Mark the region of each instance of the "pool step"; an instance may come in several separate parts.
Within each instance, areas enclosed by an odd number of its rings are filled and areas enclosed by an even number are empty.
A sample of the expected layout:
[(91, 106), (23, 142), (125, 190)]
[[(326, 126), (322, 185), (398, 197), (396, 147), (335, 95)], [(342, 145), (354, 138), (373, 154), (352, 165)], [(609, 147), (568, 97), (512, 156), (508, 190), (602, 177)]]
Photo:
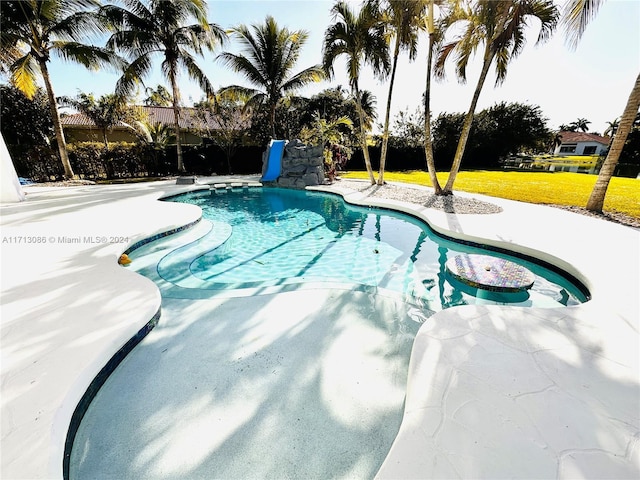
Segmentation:
[(262, 187), (261, 182), (245, 181), (243, 182), (223, 182), (210, 184), (210, 190), (229, 190), (235, 188), (253, 188)]

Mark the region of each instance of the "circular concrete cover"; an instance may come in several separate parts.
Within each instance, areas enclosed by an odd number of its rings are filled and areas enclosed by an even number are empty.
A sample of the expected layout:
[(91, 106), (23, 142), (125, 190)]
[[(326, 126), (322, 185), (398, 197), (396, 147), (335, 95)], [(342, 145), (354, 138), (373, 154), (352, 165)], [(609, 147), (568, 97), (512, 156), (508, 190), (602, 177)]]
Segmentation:
[(531, 288), (535, 280), (534, 274), (522, 266), (504, 259), (485, 255), (469, 254), (462, 254), (450, 259), (446, 262), (447, 271), (457, 280), (472, 287), (498, 292), (519, 292)]

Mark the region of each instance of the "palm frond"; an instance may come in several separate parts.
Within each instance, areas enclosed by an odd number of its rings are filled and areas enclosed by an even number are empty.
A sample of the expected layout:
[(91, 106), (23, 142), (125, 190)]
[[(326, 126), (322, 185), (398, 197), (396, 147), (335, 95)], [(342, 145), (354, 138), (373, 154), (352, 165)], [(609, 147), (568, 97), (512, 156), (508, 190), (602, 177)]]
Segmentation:
[(595, 16), (604, 0), (567, 0), (563, 10), (562, 21), (562, 25), (565, 31), (567, 44), (572, 48), (576, 48), (589, 23)]
[(39, 71), (36, 60), (33, 55), (30, 53), (16, 60), (9, 69), (11, 73), (11, 76), (10, 80), (13, 85), (24, 94), (27, 98), (32, 99), (35, 95), (37, 91), (37, 85), (36, 81)]

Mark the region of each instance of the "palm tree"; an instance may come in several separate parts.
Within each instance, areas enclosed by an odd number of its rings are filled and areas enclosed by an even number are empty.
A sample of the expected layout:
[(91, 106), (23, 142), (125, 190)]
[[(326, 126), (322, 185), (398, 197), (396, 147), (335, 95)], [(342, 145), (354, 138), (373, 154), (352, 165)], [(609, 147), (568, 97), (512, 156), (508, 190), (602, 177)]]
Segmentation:
[(578, 131), (587, 132), (589, 129), (588, 124), (592, 123), (591, 122), (584, 118), (578, 118), (577, 120), (571, 123), (572, 131)]
[(547, 40), (555, 28), (558, 20), (558, 11), (552, 0), (478, 0), (470, 9), (455, 9), (450, 20), (451, 26), (461, 20), (466, 23), (466, 28), (460, 38), (444, 46), (440, 52), (436, 65), (436, 73), (443, 77), (445, 62), (453, 52), (457, 52), (456, 71), (458, 76), (462, 81), (466, 81), (466, 67), (471, 56), (480, 45), (484, 44), (482, 69), (475, 89), (470, 107), (465, 117), (461, 133), (448, 180), (443, 190), (443, 194), (451, 194), (454, 182), (460, 166), (470, 131), (478, 99), (490, 68), (495, 59), (496, 85), (502, 84), (506, 76), (508, 63), (522, 51), (525, 41), (524, 32), (530, 17), (537, 18), (540, 23), (540, 32), (538, 36), (537, 43)]
[(436, 27), (434, 15), (434, 6), (435, 0), (427, 0), (426, 24), (429, 40), (428, 46), (426, 80), (424, 99), (424, 141), (425, 155), (429, 176), (436, 195), (442, 195), (443, 191), (437, 177), (434, 157), (433, 152), (433, 141), (431, 131), (431, 113), (430, 108), (431, 82), (433, 63), (433, 54), (436, 44), (441, 38), (443, 30)]
[(251, 109), (266, 103), (269, 110), (269, 120), (272, 136), (276, 139), (276, 107), (288, 95), (313, 82), (321, 81), (324, 77), (324, 73), (320, 65), (311, 66), (295, 74), (291, 73), (299, 58), (301, 50), (308, 37), (308, 32), (301, 30), (291, 31), (286, 28), (280, 28), (272, 16), (267, 16), (263, 25), (253, 25), (251, 29), (244, 25), (234, 27), (231, 31), (238, 39), (244, 50), (244, 54), (234, 54), (230, 52), (223, 52), (218, 57), (225, 65), (242, 74), (254, 87), (247, 87), (234, 85), (223, 88), (220, 93), (230, 92), (248, 98), (247, 105)]
[[(204, 47), (212, 51), (217, 42), (222, 43), (227, 39), (224, 30), (207, 20), (207, 3), (203, 0), (169, 0), (159, 1), (123, 0), (126, 8), (113, 5), (105, 5), (100, 11), (111, 23), (115, 31), (107, 41), (107, 46), (122, 51), (131, 61), (116, 85), (116, 95), (125, 96), (130, 94), (139, 81), (151, 73), (154, 57), (160, 54), (163, 58), (161, 69), (171, 87), (178, 162), (178, 172), (185, 172), (182, 151), (182, 143), (179, 126), (181, 99), (178, 79), (180, 71), (183, 67), (190, 78), (197, 82), (207, 95), (214, 95), (214, 89), (206, 76), (196, 62), (195, 55), (202, 56)], [(190, 19), (195, 19), (197, 23), (190, 25), (185, 25)]]
[[(601, 212), (603, 207), (608, 187), (628, 135), (631, 130), (640, 106), (640, 73), (635, 81), (609, 150), (586, 206), (587, 210)], [(565, 6), (562, 22), (565, 30), (567, 41), (570, 47), (575, 48), (582, 36), (589, 22), (596, 14), (604, 0), (569, 0)]]
[(338, 1), (332, 8), (333, 19), (335, 23), (329, 26), (326, 31), (323, 48), (323, 66), (329, 77), (333, 77), (333, 65), (337, 58), (343, 55), (347, 56), (347, 66), (350, 88), (355, 99), (360, 126), (360, 142), (367, 170), (372, 185), (376, 183), (371, 166), (366, 136), (366, 121), (362, 107), (362, 95), (359, 86), (359, 80), (362, 64), (369, 63), (377, 76), (389, 71), (389, 56), (384, 34), (384, 26), (380, 19), (376, 8), (370, 3), (365, 4), (357, 15), (351, 10), (346, 2)]
[(586, 206), (587, 210), (598, 212), (602, 212), (608, 186), (612, 177), (628, 135), (632, 128), (640, 107), (640, 74), (639, 74), (629, 97), (617, 130), (610, 147)]
[(108, 150), (108, 144), (107, 133), (115, 127), (123, 122), (132, 122), (139, 119), (134, 110), (126, 104), (126, 101), (113, 94), (102, 95), (98, 100), (92, 94), (80, 93), (75, 97), (62, 97), (58, 99), (61, 104), (75, 109), (89, 118), (100, 130), (102, 134), (105, 150)]
[(620, 118), (616, 118), (615, 120), (607, 122), (607, 127), (603, 133), (603, 136), (609, 136), (613, 137), (616, 133), (618, 129), (620, 121)]
[(103, 48), (80, 43), (81, 39), (88, 35), (98, 34), (104, 30), (99, 18), (92, 9), (99, 5), (98, 0), (76, 0), (72, 2), (59, 0), (4, 1), (0, 2), (1, 33), (0, 38), (0, 59), (3, 65), (2, 70), (9, 73), (11, 83), (29, 98), (34, 97), (37, 87), (37, 78), (41, 77), (45, 86), (51, 111), (56, 139), (65, 177), (72, 178), (74, 174), (67, 153), (66, 144), (56, 100), (48, 69), (48, 64), (53, 54), (63, 60), (76, 62), (92, 70), (104, 66), (124, 66), (123, 62), (110, 51)]
[(409, 59), (414, 60), (417, 54), (418, 32), (422, 25), (422, 13), (424, 9), (424, 2), (416, 1), (396, 0), (386, 0), (387, 5), (384, 11), (384, 17), (388, 25), (390, 35), (394, 36), (394, 44), (391, 71), (387, 101), (383, 132), (378, 180), (378, 185), (384, 185), (384, 174), (389, 135), (389, 125), (393, 91), (398, 59), (401, 50), (407, 50), (409, 54)]

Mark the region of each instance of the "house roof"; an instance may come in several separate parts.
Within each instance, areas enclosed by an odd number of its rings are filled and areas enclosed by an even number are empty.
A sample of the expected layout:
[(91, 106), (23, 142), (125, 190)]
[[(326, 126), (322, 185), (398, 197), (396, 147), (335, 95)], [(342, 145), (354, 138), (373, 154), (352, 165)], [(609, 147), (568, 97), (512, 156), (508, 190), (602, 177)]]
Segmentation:
[[(208, 128), (213, 130), (222, 128), (218, 119), (215, 115), (207, 113), (205, 122), (196, 116), (196, 109), (182, 107), (179, 122), (180, 129), (190, 130), (195, 129), (204, 129)], [(158, 123), (170, 126), (174, 126), (174, 113), (172, 107), (140, 106), (135, 106), (139, 109), (147, 116), (150, 123)], [(97, 126), (89, 117), (82, 113), (77, 113), (64, 116), (61, 118), (61, 122), (64, 127), (70, 127), (70, 126), (91, 128)], [(123, 127), (126, 126), (121, 122), (118, 126)]]
[(563, 144), (567, 143), (590, 142), (597, 142), (602, 144), (606, 146), (609, 145), (610, 137), (604, 137), (596, 134), (585, 132), (578, 132), (562, 131), (560, 133)]

